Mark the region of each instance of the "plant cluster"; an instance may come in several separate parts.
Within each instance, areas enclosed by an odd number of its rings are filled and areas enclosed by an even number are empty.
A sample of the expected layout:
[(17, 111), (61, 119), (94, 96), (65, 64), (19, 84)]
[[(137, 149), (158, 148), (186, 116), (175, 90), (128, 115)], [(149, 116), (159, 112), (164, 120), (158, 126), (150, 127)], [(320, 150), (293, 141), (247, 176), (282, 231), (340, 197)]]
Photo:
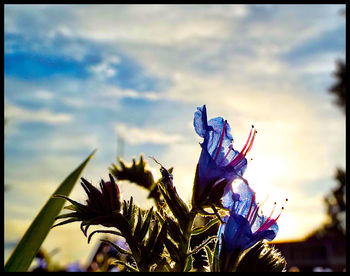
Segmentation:
[[(70, 204), (64, 208), (70, 211), (55, 217), (60, 221), (54, 227), (73, 222), (80, 222), (80, 227), (89, 242), (94, 235), (100, 233), (114, 235), (115, 239), (102, 239), (103, 242), (114, 248), (117, 253), (111, 263), (120, 270), (146, 272), (154, 271), (161, 272), (172, 272), (209, 271), (214, 272), (271, 271), (285, 271), (286, 262), (282, 255), (265, 242), (274, 239), (278, 231), (277, 220), (281, 213), (274, 210), (268, 218), (258, 211), (261, 205), (255, 201), (255, 193), (243, 175), (247, 165), (246, 156), (252, 146), (257, 131), (252, 127), (247, 141), (242, 151), (236, 151), (233, 147), (233, 140), (228, 122), (220, 117), (207, 120), (206, 106), (198, 107), (194, 117), (194, 126), (198, 135), (205, 139), (201, 144), (202, 149), (195, 173), (190, 205), (183, 201), (177, 192), (172, 173), (172, 168), (167, 169), (153, 157), (154, 162), (160, 166), (161, 176), (157, 181), (147, 167), (142, 155), (129, 166), (119, 159), (119, 164), (111, 164), (108, 182), (101, 180), (98, 188), (82, 177), (81, 182), (87, 196), (85, 205), (62, 195), (55, 196), (66, 199)], [(127, 180), (149, 190), (148, 198), (154, 199), (154, 206), (145, 210), (136, 205), (132, 197), (128, 200), (122, 200), (117, 180)], [(90, 225), (103, 225), (104, 229), (88, 232)]]

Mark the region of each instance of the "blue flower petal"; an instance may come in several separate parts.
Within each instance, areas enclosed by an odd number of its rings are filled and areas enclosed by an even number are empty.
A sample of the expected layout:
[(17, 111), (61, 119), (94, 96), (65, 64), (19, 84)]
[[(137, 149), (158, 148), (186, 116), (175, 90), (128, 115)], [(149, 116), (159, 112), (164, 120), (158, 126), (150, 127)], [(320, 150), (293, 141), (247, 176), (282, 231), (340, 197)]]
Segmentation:
[(231, 252), (237, 249), (242, 250), (242, 251), (249, 248), (259, 241), (266, 239), (270, 241), (276, 237), (278, 230), (278, 226), (276, 220), (271, 218), (268, 218), (262, 215), (257, 215), (258, 207), (255, 198), (255, 193), (247, 183), (235, 181), (222, 200), (224, 206), (230, 210), (229, 216), (225, 216), (225, 224), (222, 224), (219, 231), (219, 245), (222, 233), (224, 235), (225, 249)]
[(204, 105), (201, 107), (197, 107), (197, 110), (194, 115), (194, 127), (197, 134), (201, 137), (205, 138), (206, 135), (208, 131), (208, 124), (207, 119), (206, 106)]
[(255, 200), (255, 195), (254, 197), (255, 192), (250, 188), (248, 184), (243, 181), (237, 181), (239, 180), (233, 182), (231, 186), (227, 189), (222, 201), (224, 207), (229, 209), (233, 212), (242, 216), (246, 217), (248, 213), (252, 213), (257, 204)]
[[(201, 107), (197, 107), (197, 110), (194, 115), (194, 127), (196, 132), (199, 136), (204, 138), (204, 140), (201, 144), (202, 148), (202, 152), (198, 164), (198, 176), (199, 182), (197, 191), (201, 192), (205, 189), (214, 184), (216, 180), (224, 178), (227, 183), (227, 187), (225, 187), (225, 195), (233, 180), (238, 179), (236, 178), (242, 179), (247, 166), (247, 161), (245, 157), (245, 153), (241, 154), (233, 148), (231, 130), (229, 123), (221, 117), (212, 118), (207, 122), (207, 115), (206, 106), (204, 105)], [(197, 194), (196, 198), (201, 198)], [(238, 160), (236, 157), (240, 155)]]
[[(233, 139), (231, 134), (231, 130), (230, 126), (222, 117), (218, 117), (210, 119), (208, 123), (207, 118), (206, 106), (204, 105), (201, 107), (197, 107), (197, 110), (194, 115), (194, 127), (196, 132), (199, 136), (204, 138), (204, 142), (202, 144), (215, 161), (216, 159), (218, 163), (222, 163), (219, 165), (227, 165), (239, 152), (230, 149)], [(225, 127), (224, 134), (223, 132), (224, 126)]]
[(244, 217), (236, 214), (231, 214), (226, 224), (224, 233), (224, 237), (225, 247), (227, 251), (233, 252), (239, 247), (242, 251), (248, 248), (251, 243), (251, 240), (253, 236), (249, 223)]
[(240, 215), (235, 214), (231, 214), (228, 218), (226, 224), (222, 224), (218, 233), (222, 233), (224, 236), (225, 247), (227, 251), (233, 252), (238, 248), (243, 251), (249, 248), (258, 242), (262, 240), (266, 239), (270, 241), (276, 237), (277, 232), (270, 229), (262, 231), (256, 232), (252, 232), (251, 226), (246, 218)]
[(224, 168), (219, 168), (211, 157), (210, 155), (205, 148), (201, 144), (202, 148), (202, 149), (200, 157), (198, 164), (198, 193), (197, 197), (200, 198), (202, 193), (208, 185), (212, 185), (219, 179), (224, 178), (225, 172)]

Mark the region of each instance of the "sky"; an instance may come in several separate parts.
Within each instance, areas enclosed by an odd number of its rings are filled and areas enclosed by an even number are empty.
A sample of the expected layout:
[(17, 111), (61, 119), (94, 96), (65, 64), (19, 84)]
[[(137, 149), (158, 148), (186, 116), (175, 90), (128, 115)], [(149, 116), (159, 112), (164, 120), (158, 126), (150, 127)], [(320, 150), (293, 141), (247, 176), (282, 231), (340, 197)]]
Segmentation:
[[(323, 198), (336, 184), (334, 176), (337, 167), (345, 168), (345, 115), (334, 103), (336, 98), (327, 91), (334, 82), (335, 60), (345, 59), (345, 17), (341, 13), (345, 5), (251, 5), (4, 5), (4, 102), (6, 123), (4, 147), (5, 173), (4, 215), (5, 261), (18, 241), (42, 206), (60, 183), (96, 148), (97, 152), (81, 175), (97, 185), (100, 180), (108, 178), (108, 169), (120, 152), (127, 163), (143, 154), (156, 178), (160, 176), (157, 165), (148, 157), (153, 156), (166, 167), (174, 167), (174, 183), (180, 195), (186, 202), (190, 202), (195, 169), (200, 153), (200, 139), (193, 129), (193, 116), (197, 107), (207, 104), (208, 118), (221, 116), (229, 121), (236, 150), (242, 149), (253, 124), (258, 132), (254, 144), (247, 157), (249, 161), (245, 177), (256, 192), (258, 201), (268, 197), (266, 206), (289, 199), (278, 222), (280, 229), (275, 241), (300, 240), (327, 220)], [(56, 261), (65, 263), (89, 260), (98, 242), (96, 237), (89, 246), (77, 223), (52, 229), (43, 245), (47, 251), (60, 250), (52, 257)], [(122, 197), (128, 200), (132, 194), (137, 203), (145, 209), (153, 203), (146, 200), (147, 192), (129, 183), (119, 182)], [(77, 183), (70, 197), (82, 203), (85, 198), (82, 187)], [(123, 139), (123, 149), (117, 139)]]

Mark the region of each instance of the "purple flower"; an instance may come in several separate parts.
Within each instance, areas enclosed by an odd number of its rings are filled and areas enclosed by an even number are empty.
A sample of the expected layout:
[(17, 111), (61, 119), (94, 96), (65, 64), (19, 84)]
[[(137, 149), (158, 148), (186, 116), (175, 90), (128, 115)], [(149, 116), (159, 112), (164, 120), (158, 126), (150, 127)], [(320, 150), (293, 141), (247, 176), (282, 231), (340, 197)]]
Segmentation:
[(228, 190), (233, 180), (238, 178), (246, 181), (243, 176), (247, 166), (247, 160), (245, 157), (251, 148), (257, 131), (252, 127), (246, 143), (242, 150), (239, 152), (233, 148), (233, 140), (229, 123), (221, 117), (212, 118), (207, 122), (207, 117), (206, 106), (198, 107), (194, 115), (194, 127), (197, 134), (205, 139), (201, 144), (202, 149), (199, 161), (197, 167), (196, 177), (194, 186), (193, 203), (200, 206), (204, 206), (209, 203), (213, 203), (222, 197)]
[(221, 269), (224, 271), (232, 271), (235, 261), (238, 255), (245, 250), (251, 247), (258, 242), (266, 239), (270, 241), (274, 239), (278, 231), (277, 221), (283, 209), (276, 215), (276, 203), (275, 203), (271, 213), (268, 217), (258, 214), (259, 209), (262, 204), (258, 204), (255, 199), (255, 193), (246, 182), (239, 182), (238, 184), (234, 182), (232, 189), (227, 193), (223, 199), (223, 205), (230, 210), (229, 214), (224, 219), (225, 223), (221, 224), (218, 235), (219, 237), (220, 258), (222, 263)]

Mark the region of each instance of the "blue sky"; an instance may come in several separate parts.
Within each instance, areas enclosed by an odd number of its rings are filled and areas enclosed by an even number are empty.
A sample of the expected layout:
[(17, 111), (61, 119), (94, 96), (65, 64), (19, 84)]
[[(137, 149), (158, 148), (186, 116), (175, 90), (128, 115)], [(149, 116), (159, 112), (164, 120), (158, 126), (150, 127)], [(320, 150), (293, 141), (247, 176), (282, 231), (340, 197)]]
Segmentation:
[[(259, 133), (250, 154), (253, 159), (247, 170), (246, 177), (262, 199), (269, 193), (271, 201), (290, 199), (280, 222), (279, 240), (300, 239), (326, 220), (322, 198), (335, 184), (333, 177), (336, 166), (345, 167), (345, 119), (343, 113), (333, 104), (334, 98), (326, 91), (334, 82), (335, 60), (345, 58), (345, 17), (339, 14), (345, 5), (78, 5), (5, 5), (4, 99), (7, 122), (5, 130), (5, 182), (10, 188), (5, 195), (5, 258), (43, 204), (58, 184), (94, 149), (99, 150), (82, 175), (95, 182), (108, 176), (108, 168), (116, 159), (118, 134), (125, 139), (124, 157), (127, 162), (141, 153), (154, 156), (165, 165), (175, 167), (174, 176), (178, 191), (185, 200), (190, 200), (194, 170), (200, 153), (199, 140), (193, 129), (193, 115), (197, 106), (207, 104), (208, 118), (222, 116), (230, 122), (236, 148), (240, 149), (246, 140), (251, 124), (255, 125)], [(87, 259), (93, 247), (87, 243), (75, 224), (51, 232), (44, 244), (46, 249), (62, 248), (55, 258), (67, 262)], [(146, 194), (131, 185), (120, 183), (125, 199), (136, 192), (139, 205), (150, 206), (143, 199)], [(71, 195), (78, 200), (85, 200), (81, 189), (78, 184)], [(150, 168), (158, 175), (157, 167), (150, 162)], [(71, 246), (71, 236), (77, 242)]]

